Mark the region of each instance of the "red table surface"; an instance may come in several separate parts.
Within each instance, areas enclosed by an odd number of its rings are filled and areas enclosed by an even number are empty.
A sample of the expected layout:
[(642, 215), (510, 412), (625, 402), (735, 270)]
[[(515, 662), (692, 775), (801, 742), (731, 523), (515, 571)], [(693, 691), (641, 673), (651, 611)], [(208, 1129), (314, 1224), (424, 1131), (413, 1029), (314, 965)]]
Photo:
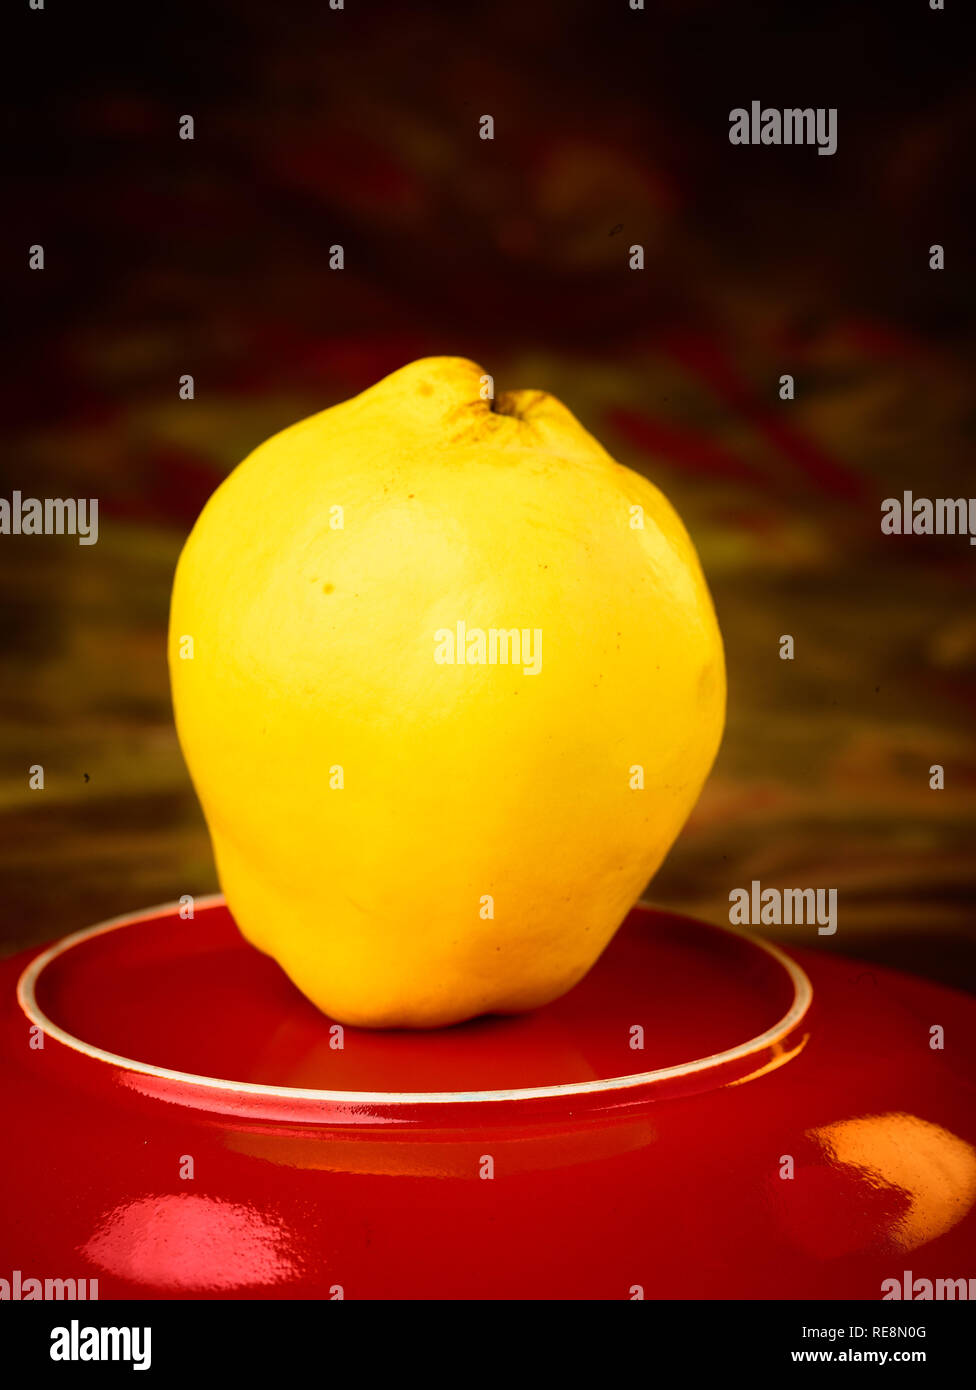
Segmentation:
[[(2, 963), (4, 1107), (12, 1137), (4, 1158), (0, 1277), (98, 1278), (100, 1297), (601, 1298), (881, 1298), (883, 1279), (972, 1277), (976, 1227), (976, 1004), (967, 996), (906, 976), (804, 948), (790, 953), (813, 981), (814, 1005), (754, 1069), (745, 1063), (663, 1085), (522, 1100), (384, 1105), (213, 1093), (92, 1059), (47, 1036), (38, 1050), (15, 998), (16, 981), (36, 951)], [(188, 923), (164, 914), (96, 937), (52, 962), (40, 976), (36, 1003), (62, 1027), (95, 1045), (161, 1067), (265, 1086), (332, 1091), (459, 1091), (565, 1085), (669, 1067), (734, 1046), (777, 1023), (794, 992), (780, 965), (763, 951), (719, 929), (638, 908), (585, 982), (545, 1010), (424, 1034), (345, 1030), (342, 1050), (330, 1046), (330, 1023), (297, 993), (274, 964), (241, 941), (225, 909), (214, 904)], [(644, 1051), (631, 1048), (632, 1026), (644, 1027)], [(932, 1026), (944, 1029), (944, 1049), (930, 1047)]]

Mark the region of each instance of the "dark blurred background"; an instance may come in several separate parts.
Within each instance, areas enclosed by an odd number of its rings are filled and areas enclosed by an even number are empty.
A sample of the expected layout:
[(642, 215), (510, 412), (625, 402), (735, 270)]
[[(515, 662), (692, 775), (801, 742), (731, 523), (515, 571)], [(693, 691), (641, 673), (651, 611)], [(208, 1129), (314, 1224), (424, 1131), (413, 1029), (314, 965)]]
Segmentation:
[[(786, 927), (777, 934), (974, 988), (976, 553), (962, 537), (882, 537), (879, 502), (906, 489), (931, 497), (972, 494), (974, 281), (965, 208), (976, 130), (961, 5), (739, 5), (683, 0), (631, 11), (627, 0), (519, 0), (453, 5), (199, 0), (162, 6), (26, 6), (8, 14), (4, 261), (8, 316), (1, 495), (99, 497), (100, 541), (88, 548), (67, 537), (0, 537), (2, 950), (11, 951), (113, 915), (217, 887), (208, 839), (173, 733), (164, 654), (169, 589), (179, 547), (219, 479), (265, 437), (422, 355), (457, 354), (477, 359), (501, 389), (536, 386), (556, 393), (619, 459), (661, 485), (695, 537), (725, 635), (730, 715), (723, 750), (697, 810), (647, 897), (722, 923), (733, 886), (837, 887), (840, 927), (833, 939)], [(768, 106), (838, 107), (838, 153), (729, 145), (728, 110), (756, 99)], [(30, 244), (45, 245), (44, 273), (27, 270)], [(778, 399), (780, 374), (796, 377), (796, 401)], [(945, 244), (946, 270), (929, 270), (928, 247)], [(945, 764), (946, 790), (929, 790), (930, 764)], [(328, 247), (344, 244), (345, 270), (328, 270)], [(630, 271), (627, 249), (643, 244), (647, 269)], [(796, 660), (778, 659), (782, 633), (795, 636)], [(33, 763), (45, 766), (46, 790), (28, 790)], [(181, 374), (195, 376), (196, 399), (178, 399)], [(482, 114), (495, 117), (494, 142), (477, 138)], [(195, 140), (177, 138), (181, 115), (194, 116)]]

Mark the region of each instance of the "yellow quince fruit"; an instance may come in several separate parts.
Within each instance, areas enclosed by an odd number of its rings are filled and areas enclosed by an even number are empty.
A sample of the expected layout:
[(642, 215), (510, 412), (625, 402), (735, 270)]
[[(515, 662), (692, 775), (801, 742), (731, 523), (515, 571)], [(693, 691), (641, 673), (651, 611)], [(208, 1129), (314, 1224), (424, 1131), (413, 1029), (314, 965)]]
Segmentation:
[(348, 1025), (434, 1028), (490, 1012), (525, 1011), (562, 995), (589, 970), (668, 851), (695, 802), (720, 744), (726, 703), (721, 635), (693, 545), (672, 506), (651, 482), (615, 462), (560, 402), (542, 391), (520, 390), (489, 398), (490, 378), (464, 358), (429, 358), (407, 365), (356, 397), (288, 428), (257, 448), (220, 485), (197, 520), (178, 563), (171, 607), (169, 658), (178, 736), (204, 811), (226, 900), (245, 938), (272, 956), (320, 1010)]

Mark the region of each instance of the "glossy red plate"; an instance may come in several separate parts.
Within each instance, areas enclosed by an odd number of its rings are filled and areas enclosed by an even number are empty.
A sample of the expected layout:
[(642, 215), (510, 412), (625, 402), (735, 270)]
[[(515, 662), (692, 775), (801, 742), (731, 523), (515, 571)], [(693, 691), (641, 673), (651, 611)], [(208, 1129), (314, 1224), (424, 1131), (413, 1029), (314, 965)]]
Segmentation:
[[(976, 1271), (976, 1084), (976, 1000), (922, 981), (811, 950), (786, 953), (737, 933), (638, 907), (588, 977), (560, 1001), (527, 1015), (489, 1018), (431, 1033), (339, 1029), (298, 993), (274, 962), (244, 943), (221, 899), (208, 900), (186, 921), (173, 906), (117, 920), (1, 964), (4, 1109), (12, 1141), (4, 1157), (0, 1279), (98, 1279), (98, 1297), (497, 1298), (881, 1298), (883, 1280), (970, 1278)], [(944, 1048), (930, 1047), (934, 1026), (944, 1029)]]

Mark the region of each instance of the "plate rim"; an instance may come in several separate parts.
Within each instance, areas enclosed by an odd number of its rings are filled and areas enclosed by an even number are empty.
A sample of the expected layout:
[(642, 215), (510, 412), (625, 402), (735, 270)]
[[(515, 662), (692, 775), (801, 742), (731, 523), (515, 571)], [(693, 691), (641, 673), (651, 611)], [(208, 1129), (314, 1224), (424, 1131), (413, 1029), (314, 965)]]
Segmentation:
[[(747, 932), (660, 909), (639, 899), (627, 912), (661, 913), (736, 937), (767, 953), (784, 969), (793, 986), (793, 999), (785, 1014), (763, 1032), (729, 1049), (674, 1066), (595, 1080), (528, 1087), (465, 1091), (362, 1091), (301, 1088), (232, 1080), (165, 1068), (101, 1049), (68, 1032), (46, 1015), (37, 1002), (36, 985), (45, 967), (86, 940), (176, 912), (184, 905), (178, 900), (118, 916), (68, 934), (35, 956), (20, 974), (17, 984), (17, 1001), (24, 1015), (48, 1037), (72, 1051), (117, 1069), (185, 1087), (246, 1097), (266, 1098), (350, 1107), (400, 1107), (468, 1104), (491, 1104), (612, 1095), (717, 1071), (771, 1049), (770, 1061), (756, 1071), (733, 1078), (723, 1084), (736, 1084), (782, 1064), (798, 1051), (775, 1051), (806, 1017), (813, 1000), (813, 986), (805, 970), (780, 947)], [(223, 893), (196, 896), (193, 909), (224, 907), (234, 918)]]

